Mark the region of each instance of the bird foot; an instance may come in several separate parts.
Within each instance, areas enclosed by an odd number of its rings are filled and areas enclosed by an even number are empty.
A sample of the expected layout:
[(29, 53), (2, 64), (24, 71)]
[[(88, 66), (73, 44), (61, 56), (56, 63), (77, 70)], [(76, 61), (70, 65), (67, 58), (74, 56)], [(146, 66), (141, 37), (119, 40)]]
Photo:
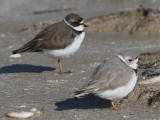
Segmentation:
[(61, 71), (60, 70), (59, 74), (71, 74), (73, 72), (69, 71), (65, 72)]
[(120, 110), (122, 108), (117, 107), (113, 107), (114, 110)]
[(113, 107), (114, 110), (120, 110), (121, 108), (115, 106), (114, 102), (112, 100), (111, 103)]

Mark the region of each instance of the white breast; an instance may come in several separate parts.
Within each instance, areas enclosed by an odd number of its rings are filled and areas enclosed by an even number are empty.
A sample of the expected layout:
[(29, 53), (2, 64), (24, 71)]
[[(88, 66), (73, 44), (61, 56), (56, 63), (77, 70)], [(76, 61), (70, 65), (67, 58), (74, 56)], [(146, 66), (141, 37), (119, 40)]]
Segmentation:
[(75, 38), (73, 42), (71, 43), (73, 44), (71, 44), (67, 47), (65, 49), (55, 50), (51, 50), (47, 51), (47, 54), (51, 56), (53, 56), (59, 58), (68, 57), (76, 52), (80, 47), (82, 43), (85, 36), (85, 32), (82, 32), (81, 34), (76, 37)]
[(102, 98), (112, 100), (125, 97), (126, 96), (133, 90), (137, 82), (137, 80), (138, 76), (134, 73), (129, 83), (124, 86), (122, 86), (113, 90), (108, 90), (101, 93), (98, 93), (97, 95)]

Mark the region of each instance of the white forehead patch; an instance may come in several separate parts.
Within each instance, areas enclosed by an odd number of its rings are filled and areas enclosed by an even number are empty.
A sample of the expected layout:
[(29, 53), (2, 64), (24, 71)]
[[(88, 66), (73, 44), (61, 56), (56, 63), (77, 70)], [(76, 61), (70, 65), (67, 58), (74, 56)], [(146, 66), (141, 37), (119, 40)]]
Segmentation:
[(138, 61), (138, 58), (134, 60), (135, 63), (139, 62)]

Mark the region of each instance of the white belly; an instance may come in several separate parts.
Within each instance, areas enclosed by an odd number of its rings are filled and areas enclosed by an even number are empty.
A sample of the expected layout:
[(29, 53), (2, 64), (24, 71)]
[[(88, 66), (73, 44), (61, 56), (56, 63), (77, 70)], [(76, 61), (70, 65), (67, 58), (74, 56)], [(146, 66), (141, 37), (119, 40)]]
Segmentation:
[(129, 83), (124, 86), (118, 88), (113, 90), (108, 90), (101, 93), (98, 93), (97, 95), (102, 98), (112, 100), (125, 97), (126, 96), (133, 90), (137, 82), (137, 80), (138, 76), (136, 76), (135, 72), (132, 77), (132, 78)]
[(75, 38), (72, 44), (65, 48), (66, 49), (55, 50), (51, 50), (47, 51), (47, 54), (51, 56), (58, 57), (56, 58), (61, 58), (68, 57), (76, 52), (80, 47), (82, 43), (85, 36), (85, 32), (82, 32), (81, 34), (76, 37)]

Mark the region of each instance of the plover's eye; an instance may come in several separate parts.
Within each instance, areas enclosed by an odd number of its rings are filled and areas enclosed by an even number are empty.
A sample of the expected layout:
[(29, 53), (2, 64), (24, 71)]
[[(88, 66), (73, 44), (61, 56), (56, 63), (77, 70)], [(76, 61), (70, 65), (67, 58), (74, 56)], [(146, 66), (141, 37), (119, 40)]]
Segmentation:
[(134, 60), (130, 59), (129, 58), (129, 62), (132, 62)]

